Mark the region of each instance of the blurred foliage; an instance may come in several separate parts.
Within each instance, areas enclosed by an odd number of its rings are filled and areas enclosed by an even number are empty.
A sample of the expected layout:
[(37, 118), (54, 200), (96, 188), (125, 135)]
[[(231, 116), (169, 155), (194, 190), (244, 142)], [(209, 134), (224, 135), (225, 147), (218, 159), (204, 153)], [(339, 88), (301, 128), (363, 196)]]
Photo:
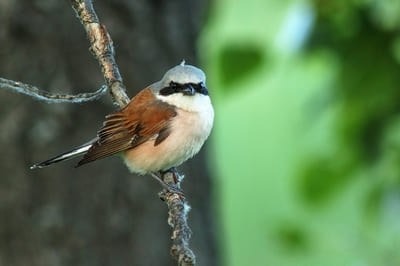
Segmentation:
[(199, 44), (209, 80), (208, 84), (216, 106), (216, 119), (211, 160), (216, 170), (217, 196), (220, 200), (217, 209), (221, 222), (225, 265), (383, 265), (400, 265), (400, 254), (397, 249), (400, 245), (400, 114), (400, 2), (396, 0), (316, 0), (312, 1), (278, 0), (216, 1)]
[(221, 74), (222, 83), (228, 87), (252, 72), (256, 69), (260, 67), (263, 62), (263, 51), (254, 45), (248, 44), (244, 45), (230, 46), (225, 49), (221, 51), (219, 62), (220, 64), (219, 68), (223, 70)]

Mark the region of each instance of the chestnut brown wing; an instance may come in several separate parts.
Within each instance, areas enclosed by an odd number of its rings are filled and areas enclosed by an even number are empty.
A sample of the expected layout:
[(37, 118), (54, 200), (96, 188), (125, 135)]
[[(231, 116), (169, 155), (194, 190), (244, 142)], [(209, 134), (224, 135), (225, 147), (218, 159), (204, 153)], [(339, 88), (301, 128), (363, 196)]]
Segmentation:
[[(98, 133), (98, 139), (92, 145), (81, 161), (79, 161), (77, 167), (84, 164), (130, 149), (134, 148), (146, 141), (152, 138), (157, 137), (154, 145), (157, 145), (167, 138), (169, 134), (169, 125), (171, 121), (177, 114), (173, 106), (159, 100), (153, 99), (149, 101), (135, 101), (136, 96), (124, 109), (118, 112), (108, 115), (102, 127)], [(137, 95), (145, 98), (143, 95)]]

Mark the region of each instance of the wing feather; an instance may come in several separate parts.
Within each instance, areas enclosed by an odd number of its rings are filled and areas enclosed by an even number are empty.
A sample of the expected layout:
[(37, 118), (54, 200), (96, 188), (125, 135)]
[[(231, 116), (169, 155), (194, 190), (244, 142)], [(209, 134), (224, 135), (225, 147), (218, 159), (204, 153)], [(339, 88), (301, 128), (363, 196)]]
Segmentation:
[[(173, 118), (177, 114), (174, 106), (168, 104), (159, 100), (155, 99), (153, 94), (147, 89), (138, 94), (125, 108), (120, 111), (107, 116), (102, 128), (98, 131), (98, 139), (91, 147), (84, 156), (82, 160), (78, 162), (77, 167), (90, 162), (130, 149), (134, 148), (158, 134), (155, 145), (159, 144), (167, 138), (169, 134), (168, 126)], [(141, 103), (134, 99), (139, 96), (140, 100), (145, 101)], [(146, 95), (153, 98), (149, 100)]]

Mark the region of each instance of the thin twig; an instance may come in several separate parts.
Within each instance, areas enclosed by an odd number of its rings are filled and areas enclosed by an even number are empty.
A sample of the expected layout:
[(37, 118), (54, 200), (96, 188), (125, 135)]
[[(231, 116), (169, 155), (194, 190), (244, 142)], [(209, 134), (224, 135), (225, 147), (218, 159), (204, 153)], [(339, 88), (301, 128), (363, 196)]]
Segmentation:
[[(109, 87), (112, 98), (121, 108), (130, 102), (127, 95), (114, 56), (114, 50), (111, 38), (104, 25), (100, 24), (98, 17), (95, 12), (91, 0), (71, 0), (72, 5), (85, 29), (87, 33), (90, 43), (90, 50), (99, 63), (107, 85)], [(189, 247), (188, 242), (191, 235), (191, 231), (187, 223), (187, 214), (190, 208), (185, 199), (180, 193), (173, 193), (165, 190), (160, 193), (160, 197), (167, 203), (169, 210), (169, 215), (168, 222), (173, 229), (172, 238), (171, 254), (178, 263), (179, 266), (190, 266), (195, 265), (195, 255)], [(170, 171), (163, 174), (162, 178), (164, 182), (171, 186), (179, 188), (175, 191), (180, 191), (180, 182), (184, 178), (175, 171)]]
[(32, 85), (27, 84), (17, 81), (9, 80), (4, 78), (0, 78), (0, 89), (7, 89), (30, 96), (38, 100), (46, 101), (48, 103), (81, 103), (95, 100), (99, 98), (105, 94), (107, 90), (107, 86), (103, 86), (95, 92), (84, 93), (80, 93), (75, 95), (65, 94), (55, 94), (44, 91)]

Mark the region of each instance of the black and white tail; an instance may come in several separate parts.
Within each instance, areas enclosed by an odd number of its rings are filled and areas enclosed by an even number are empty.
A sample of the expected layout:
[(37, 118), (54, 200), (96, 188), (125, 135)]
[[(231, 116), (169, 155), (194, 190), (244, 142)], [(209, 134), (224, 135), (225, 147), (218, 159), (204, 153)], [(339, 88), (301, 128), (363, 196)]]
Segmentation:
[(31, 166), (30, 169), (42, 168), (50, 165), (56, 163), (74, 158), (83, 154), (87, 152), (92, 145), (93, 141), (91, 141), (80, 146), (49, 159), (39, 163), (37, 163)]

